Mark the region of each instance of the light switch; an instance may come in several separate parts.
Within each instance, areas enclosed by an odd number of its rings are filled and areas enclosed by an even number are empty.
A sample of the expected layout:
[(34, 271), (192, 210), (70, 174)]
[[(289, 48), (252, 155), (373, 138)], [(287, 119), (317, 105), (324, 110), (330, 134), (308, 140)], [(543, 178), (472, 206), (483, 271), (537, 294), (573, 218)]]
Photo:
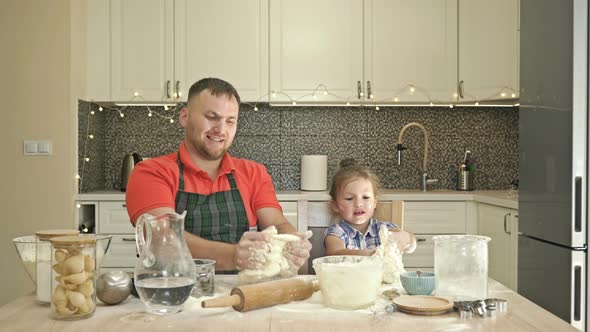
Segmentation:
[(51, 142), (49, 141), (39, 141), (38, 144), (38, 153), (41, 154), (47, 154), (47, 155), (51, 154)]
[(36, 156), (40, 155), (43, 156), (47, 156), (51, 155), (51, 141), (46, 140), (42, 141), (25, 140), (23, 145), (23, 149), (24, 155), (29, 156)]
[(36, 155), (38, 152), (38, 143), (35, 141), (24, 141), (24, 155)]

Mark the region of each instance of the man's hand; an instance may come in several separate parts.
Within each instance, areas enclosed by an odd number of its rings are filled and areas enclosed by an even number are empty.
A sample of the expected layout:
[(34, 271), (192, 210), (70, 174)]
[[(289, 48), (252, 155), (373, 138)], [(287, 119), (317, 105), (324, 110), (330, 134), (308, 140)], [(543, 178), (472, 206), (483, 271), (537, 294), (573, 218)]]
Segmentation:
[(309, 258), (312, 245), (309, 240), (313, 233), (309, 230), (304, 233), (294, 233), (292, 234), (298, 236), (302, 239), (299, 241), (289, 242), (286, 247), (284, 257), (288, 260), (290, 268), (296, 272), (305, 262)]
[(236, 246), (234, 257), (234, 262), (236, 269), (240, 270), (245, 269), (259, 269), (262, 262), (257, 262), (257, 260), (252, 258), (252, 252), (257, 249), (262, 249), (269, 253), (268, 241), (270, 240), (269, 235), (259, 232), (245, 232)]
[(411, 253), (415, 251), (417, 245), (415, 236), (411, 233), (405, 231), (401, 231), (398, 229), (391, 229), (387, 240), (394, 242), (398, 247), (401, 253)]

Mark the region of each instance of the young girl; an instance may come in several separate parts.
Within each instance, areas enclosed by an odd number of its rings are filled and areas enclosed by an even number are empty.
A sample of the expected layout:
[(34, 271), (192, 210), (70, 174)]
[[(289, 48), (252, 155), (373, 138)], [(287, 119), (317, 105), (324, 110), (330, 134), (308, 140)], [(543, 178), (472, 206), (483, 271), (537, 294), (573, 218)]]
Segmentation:
[(379, 231), (382, 226), (387, 227), (390, 231), (389, 239), (395, 242), (401, 252), (413, 252), (416, 246), (416, 239), (411, 233), (400, 231), (398, 226), (390, 222), (376, 220), (373, 216), (377, 202), (376, 196), (379, 194), (380, 184), (376, 175), (369, 170), (356, 164), (355, 159), (343, 159), (340, 164), (340, 168), (334, 176), (330, 193), (332, 199), (331, 204), (331, 209), (341, 217), (341, 222), (331, 226), (325, 231), (324, 240), (327, 255), (360, 255), (369, 256), (375, 253), (376, 249), (381, 243), (379, 236)]

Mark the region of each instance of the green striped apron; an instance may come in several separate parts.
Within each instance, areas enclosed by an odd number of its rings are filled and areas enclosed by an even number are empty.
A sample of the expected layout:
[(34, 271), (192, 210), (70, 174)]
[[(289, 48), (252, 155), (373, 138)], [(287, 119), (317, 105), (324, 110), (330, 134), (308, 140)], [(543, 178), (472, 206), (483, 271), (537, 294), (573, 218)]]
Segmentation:
[(185, 231), (209, 240), (220, 241), (227, 243), (238, 243), (243, 233), (249, 230), (256, 230), (255, 227), (250, 229), (245, 207), (232, 172), (227, 175), (230, 185), (230, 190), (213, 193), (209, 195), (203, 195), (184, 191), (184, 182), (183, 167), (179, 153), (178, 157), (179, 179), (179, 188), (176, 195), (175, 202), (176, 212), (180, 214), (186, 210), (187, 214), (185, 218)]

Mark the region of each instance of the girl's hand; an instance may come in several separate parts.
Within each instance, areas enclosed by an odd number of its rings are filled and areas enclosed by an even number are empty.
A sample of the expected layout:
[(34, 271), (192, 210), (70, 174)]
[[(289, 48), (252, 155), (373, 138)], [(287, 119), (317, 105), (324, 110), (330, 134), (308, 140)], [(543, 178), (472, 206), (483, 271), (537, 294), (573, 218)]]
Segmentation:
[(405, 231), (401, 231), (398, 229), (390, 229), (390, 234), (389, 232), (388, 240), (393, 242), (397, 245), (400, 252), (405, 253), (411, 253), (415, 251), (417, 245), (415, 236), (411, 233)]

